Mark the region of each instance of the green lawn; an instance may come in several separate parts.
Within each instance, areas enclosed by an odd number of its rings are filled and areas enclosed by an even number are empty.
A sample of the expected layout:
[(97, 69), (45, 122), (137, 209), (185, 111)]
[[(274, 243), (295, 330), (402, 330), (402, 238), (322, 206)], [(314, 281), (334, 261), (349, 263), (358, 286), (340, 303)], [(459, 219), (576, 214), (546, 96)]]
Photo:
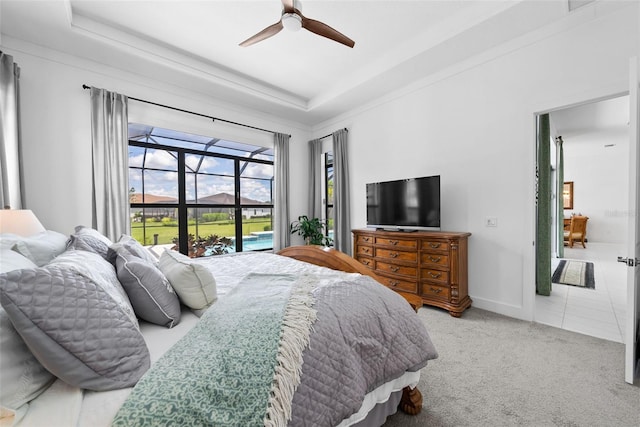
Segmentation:
[[(158, 234), (158, 244), (171, 244), (173, 238), (178, 237), (178, 227), (177, 223), (164, 224), (160, 222), (150, 223), (146, 223), (146, 235), (143, 242), (144, 224), (139, 222), (132, 222), (132, 236), (137, 240), (145, 245), (150, 245), (154, 244), (154, 234)], [(217, 235), (221, 237), (231, 237), (235, 236), (235, 224), (228, 221), (219, 221), (221, 222), (198, 223), (198, 236), (203, 237), (211, 235)], [(252, 232), (261, 232), (265, 231), (265, 226), (270, 231), (271, 223), (271, 218), (258, 218), (243, 221), (243, 235), (248, 235)], [(195, 224), (189, 224), (189, 233), (196, 235), (196, 229)]]

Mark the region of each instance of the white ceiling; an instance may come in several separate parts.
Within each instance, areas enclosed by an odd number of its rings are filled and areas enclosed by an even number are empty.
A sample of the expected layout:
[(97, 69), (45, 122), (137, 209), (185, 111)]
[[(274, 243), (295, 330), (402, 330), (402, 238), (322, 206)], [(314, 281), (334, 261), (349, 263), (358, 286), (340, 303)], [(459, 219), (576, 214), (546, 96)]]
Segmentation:
[(238, 47), (240, 42), (280, 19), (281, 0), (246, 1), (188, 0), (121, 1), (113, 0), (49, 0), (45, 1), (1, 0), (0, 5), (0, 25), (2, 36), (22, 40), (159, 80), (179, 90), (187, 89), (262, 111), (277, 114), (308, 125), (314, 125), (444, 69), (566, 16), (570, 11), (566, 0), (468, 0), (358, 1), (302, 0), (302, 12), (306, 17), (322, 21), (356, 41), (353, 49), (303, 30), (296, 32), (282, 31), (273, 37), (249, 47)]
[(614, 142), (627, 141), (629, 130), (630, 107), (628, 94), (608, 99), (589, 102), (576, 106), (560, 109), (550, 113), (550, 120), (556, 134), (561, 136), (566, 144), (579, 143), (585, 150), (587, 145), (596, 151)]

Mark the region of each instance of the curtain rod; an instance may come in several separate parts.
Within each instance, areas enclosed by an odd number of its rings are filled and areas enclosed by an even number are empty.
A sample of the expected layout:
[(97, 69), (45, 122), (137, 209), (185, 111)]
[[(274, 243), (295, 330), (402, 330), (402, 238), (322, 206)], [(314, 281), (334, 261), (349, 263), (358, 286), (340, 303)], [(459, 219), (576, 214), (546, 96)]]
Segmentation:
[[(333, 133), (329, 133), (331, 134), (328, 134), (322, 137), (316, 139), (324, 139), (329, 137), (333, 135)], [(344, 131), (348, 132), (348, 129), (347, 128), (343, 128)]]
[[(203, 117), (208, 118), (214, 121), (219, 121), (239, 126), (250, 128), (256, 130), (274, 134), (278, 133), (278, 132), (273, 131), (249, 125), (215, 117), (182, 109), (145, 100), (133, 97), (126, 96), (127, 98), (133, 100), (169, 109)], [(91, 87), (83, 83), (82, 88), (85, 89), (91, 89)], [(291, 137), (291, 135), (288, 136)]]

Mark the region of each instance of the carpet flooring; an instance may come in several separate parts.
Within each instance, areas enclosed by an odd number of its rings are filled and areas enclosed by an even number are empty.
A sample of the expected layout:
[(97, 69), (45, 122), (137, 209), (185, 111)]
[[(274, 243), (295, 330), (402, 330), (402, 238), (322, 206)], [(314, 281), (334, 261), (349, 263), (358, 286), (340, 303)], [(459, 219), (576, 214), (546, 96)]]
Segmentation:
[(594, 264), (590, 262), (570, 260), (561, 260), (559, 263), (552, 276), (552, 283), (564, 284), (588, 288), (595, 289), (594, 268)]
[(414, 417), (398, 412), (387, 419), (384, 427), (437, 426), (603, 426), (613, 427), (640, 426), (640, 384), (631, 385), (624, 382), (624, 345), (540, 324), (514, 319), (472, 307), (464, 312), (461, 318), (452, 318), (446, 311), (424, 306), (417, 312), (426, 326), (440, 357), (430, 362), (421, 372), (419, 387), (423, 395), (423, 411)]

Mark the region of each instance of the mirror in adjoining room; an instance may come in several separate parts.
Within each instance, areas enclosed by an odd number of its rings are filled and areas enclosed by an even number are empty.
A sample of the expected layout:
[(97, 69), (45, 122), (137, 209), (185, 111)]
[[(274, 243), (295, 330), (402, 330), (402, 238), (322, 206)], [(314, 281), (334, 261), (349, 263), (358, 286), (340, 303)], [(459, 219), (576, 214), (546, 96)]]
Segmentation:
[(573, 182), (564, 182), (563, 185), (563, 208), (566, 209), (573, 209)]

